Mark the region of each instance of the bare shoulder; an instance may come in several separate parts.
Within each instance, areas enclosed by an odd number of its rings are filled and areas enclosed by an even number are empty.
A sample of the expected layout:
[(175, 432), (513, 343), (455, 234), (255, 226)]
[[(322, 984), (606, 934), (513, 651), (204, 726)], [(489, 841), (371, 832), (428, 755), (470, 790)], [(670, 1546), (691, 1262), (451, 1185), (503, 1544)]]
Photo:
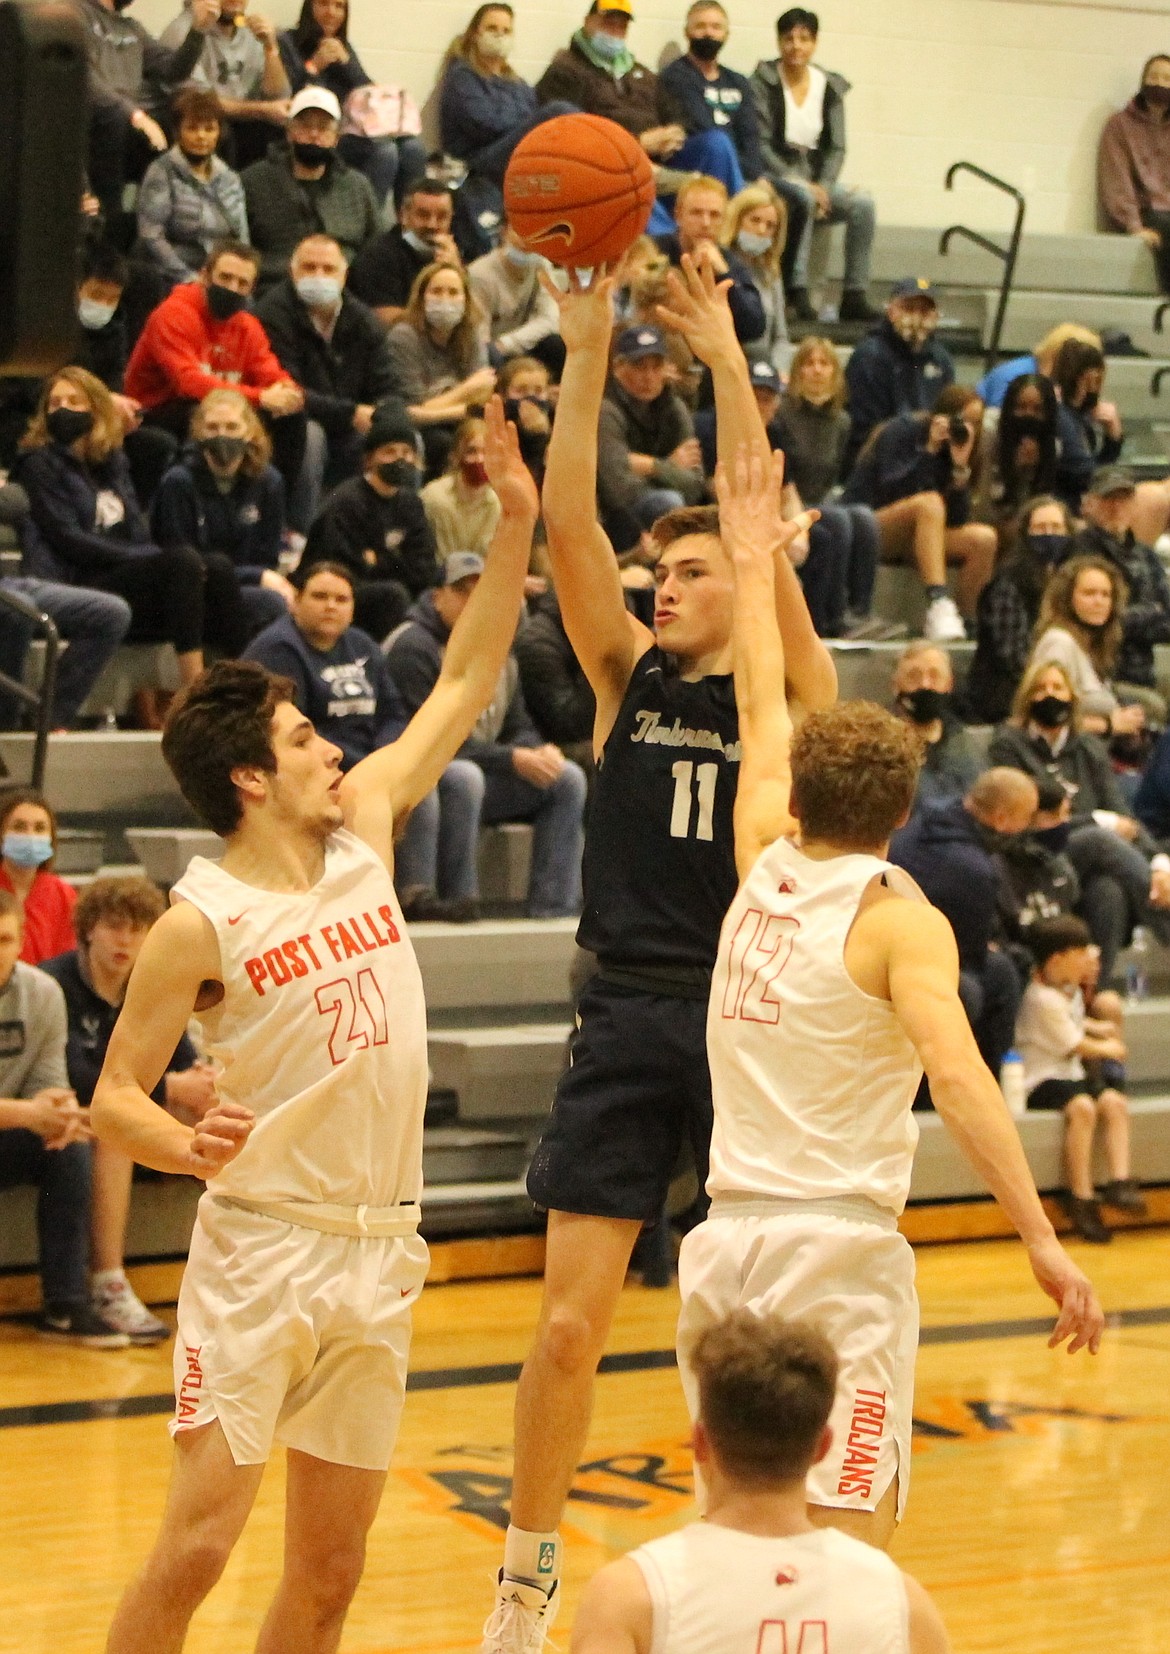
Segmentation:
[(144, 971), (148, 978), (179, 977), (200, 981), (221, 979), (221, 960), (215, 928), (205, 914), (191, 902), (180, 899), (166, 911), (151, 929), (143, 946), (135, 972), (136, 977)]
[(907, 875), (900, 875), (898, 889), (885, 882), (885, 876), (878, 873), (866, 888), (859, 903), (854, 932), (864, 929), (869, 936), (901, 951), (909, 949), (953, 945), (953, 935), (949, 922), (941, 912), (926, 900), (919, 888)]
[(612, 1654), (648, 1654), (651, 1642), (653, 1614), (650, 1594), (639, 1566), (626, 1556), (603, 1567), (584, 1590), (575, 1619), (571, 1644), (572, 1654), (583, 1654), (594, 1649)]
[(903, 1573), (902, 1578), (906, 1593), (908, 1609), (910, 1654), (950, 1654), (951, 1645), (944, 1623), (937, 1607), (923, 1586), (910, 1575)]

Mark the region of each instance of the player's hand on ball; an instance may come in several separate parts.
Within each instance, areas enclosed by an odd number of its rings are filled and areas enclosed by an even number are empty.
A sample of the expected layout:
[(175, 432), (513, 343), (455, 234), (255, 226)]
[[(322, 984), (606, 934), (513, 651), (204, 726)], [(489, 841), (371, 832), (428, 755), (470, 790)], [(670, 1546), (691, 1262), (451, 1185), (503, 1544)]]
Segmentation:
[(557, 305), (560, 313), (560, 332), (568, 352), (603, 352), (608, 360), (613, 328), (613, 294), (617, 277), (608, 273), (608, 266), (595, 270), (588, 286), (582, 286), (579, 272), (571, 269), (566, 272), (569, 284), (567, 292), (554, 283), (549, 272), (543, 268), (538, 272), (540, 281)]
[(1057, 1348), (1067, 1340), (1070, 1356), (1086, 1346), (1093, 1355), (1098, 1351), (1104, 1326), (1104, 1313), (1089, 1279), (1074, 1263), (1056, 1237), (1052, 1237), (1028, 1248), (1029, 1261), (1038, 1284), (1059, 1307), (1060, 1314), (1048, 1342), (1050, 1348)]
[(505, 515), (535, 521), (539, 515), (540, 503), (535, 481), (521, 455), (516, 427), (505, 419), (502, 398), (493, 395), (485, 410), (485, 464), (490, 484), (497, 496)]
[(742, 358), (743, 353), (736, 335), (727, 297), (731, 281), (717, 281), (709, 261), (698, 265), (689, 254), (683, 254), (680, 271), (671, 270), (667, 275), (669, 303), (657, 306), (658, 316), (663, 325), (682, 334), (695, 355), (708, 366)]
[(255, 1124), (255, 1117), (252, 1111), (238, 1104), (221, 1102), (209, 1111), (194, 1130), (190, 1146), (190, 1170), (193, 1175), (206, 1179), (215, 1176), (241, 1153)]

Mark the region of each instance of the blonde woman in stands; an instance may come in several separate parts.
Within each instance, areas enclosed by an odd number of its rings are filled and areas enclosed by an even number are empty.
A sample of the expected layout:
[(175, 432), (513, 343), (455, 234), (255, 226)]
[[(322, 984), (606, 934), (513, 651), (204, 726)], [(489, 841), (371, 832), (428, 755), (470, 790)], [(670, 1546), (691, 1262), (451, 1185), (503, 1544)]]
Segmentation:
[(26, 964), (35, 965), (75, 945), (73, 911), (78, 898), (75, 888), (53, 871), (58, 834), (56, 815), (44, 796), (34, 789), (17, 789), (0, 796), (0, 890), (13, 896), (20, 907), (22, 934), (19, 958)]
[(482, 418), (471, 417), (458, 427), (445, 474), (429, 483), (421, 491), (421, 501), (435, 536), (437, 554), (441, 563), (456, 551), (472, 551), (484, 555), (494, 535), (500, 516), (500, 503), (488, 480), (485, 458), (486, 425)]
[(1124, 577), (1107, 559), (1081, 555), (1070, 560), (1053, 573), (1042, 598), (1029, 668), (1054, 662), (1063, 669), (1079, 700), (1082, 727), (1096, 735), (1137, 735), (1146, 725), (1146, 712), (1141, 704), (1122, 705), (1111, 681), (1116, 668), (1122, 640), (1122, 617), (1129, 597)]
[(388, 345), (411, 420), (421, 429), (430, 470), (440, 470), (450, 449), (454, 428), (475, 409), (485, 405), (495, 385), (495, 371), (488, 366), (487, 333), (482, 313), (463, 270), (447, 263), (431, 263), (415, 277), (403, 319), (388, 332)]
[(1050, 330), (1035, 346), (1031, 355), (1025, 355), (1000, 363), (980, 380), (977, 389), (986, 407), (1000, 407), (1007, 389), (1014, 379), (1023, 375), (1038, 374), (1051, 378), (1054, 365), (1061, 347), (1071, 339), (1101, 350), (1102, 342), (1100, 336), (1092, 330), (1077, 323), (1061, 323)]
[(761, 181), (749, 185), (735, 195), (728, 205), (720, 244), (733, 248), (748, 265), (763, 305), (766, 319), (766, 333), (745, 349), (749, 360), (768, 359), (782, 376), (787, 372), (793, 349), (787, 330), (785, 293), (781, 271), (781, 260), (787, 239), (787, 208), (769, 182)]

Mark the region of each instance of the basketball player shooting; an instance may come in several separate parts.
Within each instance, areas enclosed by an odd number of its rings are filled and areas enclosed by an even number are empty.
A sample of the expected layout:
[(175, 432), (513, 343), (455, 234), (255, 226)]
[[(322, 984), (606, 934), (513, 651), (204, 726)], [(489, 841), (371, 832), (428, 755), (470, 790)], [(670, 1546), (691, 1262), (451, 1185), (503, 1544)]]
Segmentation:
[(811, 1324), (760, 1317), (741, 1309), (705, 1329), (691, 1355), (699, 1409), (694, 1428), (694, 1451), (707, 1491), (705, 1519), (651, 1542), (603, 1568), (585, 1590), (574, 1623), (571, 1654), (829, 1654), (950, 1654), (942, 1618), (924, 1589), (879, 1550), (832, 1529), (814, 1527), (807, 1512), (807, 1476), (832, 1448), (828, 1422), (837, 1389), (838, 1362), (830, 1343)]
[(734, 669), (742, 748), (734, 843), (740, 885), (722, 928), (706, 1024), (714, 1109), (707, 1220), (685, 1238), (680, 1257), (679, 1365), (693, 1418), (701, 1405), (692, 1359), (705, 1330), (740, 1305), (762, 1318), (809, 1317), (828, 1335), (842, 1366), (831, 1422), (833, 1443), (809, 1474), (812, 1518), (885, 1547), (907, 1495), (918, 1314), (912, 1250), (895, 1227), (908, 1195), (917, 1128), (910, 1109), (924, 1068), (938, 1112), (1023, 1239), (1035, 1279), (1060, 1310), (1048, 1344), (1097, 1352), (1104, 1318), (1090, 1283), (1063, 1250), (1041, 1205), (1014, 1123), (973, 1039), (958, 993), (958, 955), (950, 924), (886, 858), (889, 836), (909, 815), (922, 757), (911, 727), (868, 702), (849, 702), (811, 714), (794, 733), (784, 694), (784, 650), (770, 598), (778, 472), (762, 445), (716, 477), (723, 538), (734, 568)]
[[(139, 957), (93, 1101), (97, 1135), (154, 1169), (206, 1178), (178, 1307), (174, 1471), (160, 1536), (142, 1572), (125, 1593), (109, 1635), (109, 1654), (173, 1654), (182, 1648), (191, 1615), (218, 1579), (246, 1522), (274, 1439), (288, 1446), (285, 1570), (256, 1645), (258, 1654), (333, 1654), (363, 1567), (366, 1535), (378, 1507), (404, 1398), (412, 1305), (426, 1277), (427, 1249), (417, 1234), (428, 1057), (422, 983), (392, 882), (394, 825), (432, 788), (492, 697), (515, 631), (539, 501), (498, 398), (487, 409), (486, 466), (503, 511), (482, 578), (451, 633), (438, 683), (399, 739), (341, 776), (340, 754), (293, 706), (290, 683), (246, 662), (214, 665), (181, 698), (168, 721), (162, 749), (188, 802), (227, 842), (222, 862), (193, 861)], [(192, 1131), (155, 1106), (149, 1097), (194, 1009), (200, 1013), (219, 1072), (217, 1104)]]
[[(596, 1371), (640, 1227), (659, 1218), (682, 1144), (689, 1143), (703, 1185), (710, 1134), (711, 1106), (705, 1047), (706, 1006), (721, 921), (736, 888), (732, 815), (739, 765), (739, 733), (731, 671), (732, 573), (712, 506), (669, 512), (652, 530), (659, 552), (654, 634), (628, 615), (612, 546), (596, 520), (597, 431), (609, 366), (614, 279), (601, 271), (586, 290), (574, 276), (567, 294), (545, 283), (558, 304), (567, 357), (547, 466), (543, 501), (553, 573), (566, 631), (597, 699), (594, 741), (598, 772), (585, 841), (583, 916), (577, 940), (599, 958), (599, 970), (580, 999), (570, 1061), (528, 1176), (528, 1193), (549, 1213), (543, 1299), (538, 1328), (517, 1389), (512, 1514), (494, 1610), (484, 1630), (484, 1654), (535, 1654), (557, 1607), (560, 1543), (556, 1531), (588, 1431)], [(766, 438), (723, 288), (685, 262), (669, 318), (712, 371), (720, 444)], [(785, 548), (812, 520), (782, 524), (777, 513), (768, 603), (784, 635), (792, 693), (805, 709), (831, 703), (837, 689), (832, 661), (814, 629)]]

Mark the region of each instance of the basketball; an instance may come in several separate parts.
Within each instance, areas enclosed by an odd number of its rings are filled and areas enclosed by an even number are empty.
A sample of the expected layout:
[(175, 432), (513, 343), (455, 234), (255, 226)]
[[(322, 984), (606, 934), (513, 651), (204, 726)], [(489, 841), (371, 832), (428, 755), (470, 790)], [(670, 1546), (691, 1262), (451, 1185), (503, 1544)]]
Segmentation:
[(616, 262), (645, 229), (656, 196), (651, 163), (636, 139), (615, 123), (596, 115), (572, 114), (553, 118), (534, 129), (516, 147), (504, 178), (504, 199), (508, 221), (527, 249), (540, 253), (556, 264), (582, 269)]

